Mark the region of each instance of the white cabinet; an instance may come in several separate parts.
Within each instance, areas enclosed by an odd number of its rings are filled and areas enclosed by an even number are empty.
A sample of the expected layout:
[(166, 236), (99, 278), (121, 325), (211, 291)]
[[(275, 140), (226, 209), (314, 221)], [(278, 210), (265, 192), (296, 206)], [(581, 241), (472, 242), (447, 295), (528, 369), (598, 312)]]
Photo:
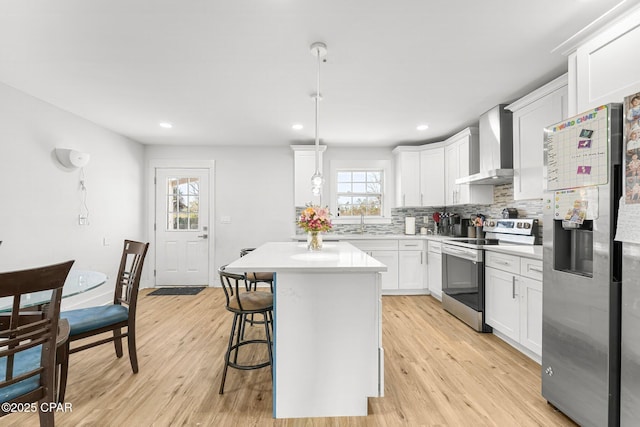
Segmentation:
[(521, 276), (519, 279), (519, 291), (521, 295), (520, 337), (520, 343), (538, 355), (542, 354), (542, 282)]
[(348, 242), (387, 266), (387, 271), (381, 273), (381, 286), (383, 291), (388, 290), (398, 290), (398, 240), (350, 240)]
[(425, 241), (416, 239), (406, 240), (384, 239), (376, 240), (362, 239), (364, 240), (345, 240), (357, 248), (365, 252), (388, 267), (382, 275), (382, 291), (387, 294), (423, 294), (428, 292), (425, 269), (426, 261)]
[(399, 151), (395, 153), (396, 189), (396, 207), (413, 206), (420, 206), (420, 151)]
[(396, 207), (415, 206), (444, 206), (444, 175), (445, 171), (444, 162), (444, 146), (440, 143), (433, 143), (418, 147), (396, 147), (393, 151), (395, 156), (396, 186)]
[(438, 146), (433, 148), (425, 148), (420, 153), (420, 184), (421, 206), (445, 206), (445, 183), (444, 146)]
[(468, 176), (475, 173), (479, 172), (479, 149), (478, 128), (473, 128), (467, 128), (455, 135), (444, 141), (445, 147), (445, 203), (447, 206), (467, 204), (489, 204), (493, 203), (493, 186), (489, 185), (481, 185), (455, 184), (456, 179)]
[(493, 327), (495, 333), (516, 347), (539, 359), (542, 351), (542, 261), (505, 254), (485, 251), (485, 313), (486, 323)]
[(439, 300), (442, 300), (442, 265), (441, 242), (433, 241), (428, 241), (427, 262), (427, 280), (430, 293)]
[(543, 161), (544, 127), (559, 122), (567, 116), (568, 92), (568, 78), (566, 74), (551, 82), (506, 107), (513, 112), (513, 165), (514, 169), (513, 190), (515, 200), (534, 199), (539, 199), (543, 197)]
[(347, 241), (387, 266), (388, 270), (382, 273), (382, 289), (384, 294), (422, 294), (427, 293), (428, 289), (425, 270), (426, 260), (425, 241), (416, 239), (406, 240), (384, 239), (366, 240), (345, 240)]
[(398, 285), (399, 289), (424, 289), (428, 286), (425, 286), (425, 252), (424, 241), (410, 240), (399, 240), (398, 269)]
[(510, 338), (516, 341), (520, 339), (520, 300), (516, 290), (516, 275), (512, 273), (485, 266), (485, 319), (486, 323)]
[(381, 273), (381, 284), (382, 290), (398, 290), (398, 270), (399, 266), (398, 261), (398, 251), (394, 250), (375, 250), (367, 252), (373, 257), (387, 266), (387, 271)]

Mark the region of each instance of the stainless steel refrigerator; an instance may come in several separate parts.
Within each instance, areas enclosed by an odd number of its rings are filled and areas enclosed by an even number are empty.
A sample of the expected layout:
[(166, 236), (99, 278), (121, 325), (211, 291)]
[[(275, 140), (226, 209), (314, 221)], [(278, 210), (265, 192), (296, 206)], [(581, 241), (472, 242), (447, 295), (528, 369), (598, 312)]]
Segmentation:
[(617, 239), (623, 241), (623, 249), (621, 335), (620, 421), (623, 427), (640, 425), (640, 160), (640, 92), (625, 97), (623, 112), (624, 151), (623, 156), (623, 198), (620, 206)]
[(542, 381), (542, 394), (550, 403), (582, 426), (618, 426), (620, 414), (620, 336), (622, 257), (622, 244), (614, 240), (619, 201), (622, 194), (622, 105), (608, 104), (547, 127), (545, 131), (545, 183), (543, 230), (543, 259), (544, 265), (543, 294)]

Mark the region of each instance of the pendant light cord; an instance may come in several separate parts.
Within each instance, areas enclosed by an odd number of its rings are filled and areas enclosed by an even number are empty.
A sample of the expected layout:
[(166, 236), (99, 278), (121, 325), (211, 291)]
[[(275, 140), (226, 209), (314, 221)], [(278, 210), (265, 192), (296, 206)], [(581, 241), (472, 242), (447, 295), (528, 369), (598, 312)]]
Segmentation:
[(319, 174), (319, 112), (320, 90), (320, 64), (321, 60), (320, 53), (320, 49), (318, 46), (316, 49), (317, 63), (317, 87), (315, 99), (315, 170), (316, 174)]

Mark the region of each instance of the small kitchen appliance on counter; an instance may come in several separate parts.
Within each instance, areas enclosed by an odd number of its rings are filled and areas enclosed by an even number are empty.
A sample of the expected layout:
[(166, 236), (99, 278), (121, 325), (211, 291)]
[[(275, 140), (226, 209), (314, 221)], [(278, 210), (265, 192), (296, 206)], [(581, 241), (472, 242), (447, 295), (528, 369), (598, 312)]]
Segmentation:
[(518, 212), (516, 208), (504, 208), (502, 211), (502, 218), (517, 218), (518, 216)]
[(416, 233), (416, 218), (414, 217), (405, 217), (405, 234), (408, 235), (415, 235)]
[(485, 304), (484, 261), (484, 247), (503, 243), (533, 245), (537, 243), (537, 231), (538, 219), (533, 219), (521, 218), (517, 219), (487, 219), (484, 223), (485, 239), (458, 239), (446, 240), (442, 242), (443, 289), (442, 300), (443, 308), (448, 311), (479, 332), (492, 332), (492, 328), (485, 323), (484, 308)]

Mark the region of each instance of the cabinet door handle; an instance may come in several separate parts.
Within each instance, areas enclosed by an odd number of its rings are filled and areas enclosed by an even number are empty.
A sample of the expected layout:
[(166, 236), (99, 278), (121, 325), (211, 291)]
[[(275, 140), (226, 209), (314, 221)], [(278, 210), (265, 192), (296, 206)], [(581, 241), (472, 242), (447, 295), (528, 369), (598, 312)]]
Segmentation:
[(423, 205), (423, 195), (421, 192), (420, 197), (420, 204)]
[(421, 264), (423, 264), (423, 252), (421, 252)]
[(510, 262), (506, 261), (495, 260), (494, 262), (497, 264), (505, 265), (506, 266), (510, 266), (511, 264)]
[(406, 206), (406, 194), (403, 194), (402, 197), (402, 203), (403, 207)]
[(515, 284), (516, 280), (515, 276), (512, 276), (512, 299), (514, 299), (516, 298), (515, 289)]
[(544, 271), (540, 268), (535, 266), (528, 266), (529, 270), (538, 272), (542, 273)]

